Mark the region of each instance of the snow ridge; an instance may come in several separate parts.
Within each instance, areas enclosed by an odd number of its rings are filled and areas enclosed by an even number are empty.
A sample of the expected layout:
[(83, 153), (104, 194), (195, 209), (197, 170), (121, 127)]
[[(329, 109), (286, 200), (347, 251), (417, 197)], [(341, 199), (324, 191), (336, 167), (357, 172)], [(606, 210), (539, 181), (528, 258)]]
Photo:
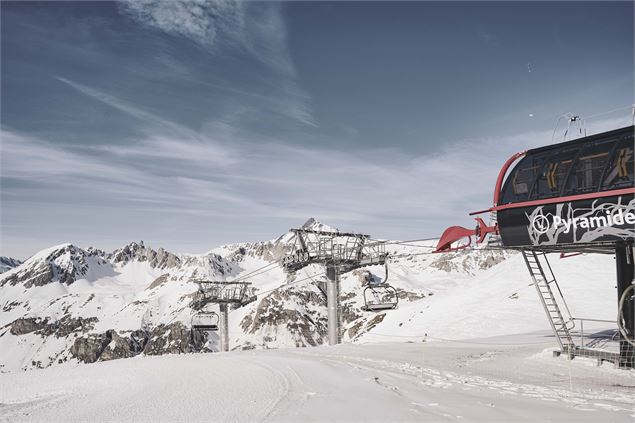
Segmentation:
[[(275, 240), (221, 246), (201, 255), (180, 255), (134, 242), (108, 254), (95, 248), (82, 249), (71, 244), (63, 244), (41, 251), (18, 266), (0, 275), (0, 371), (47, 367), (70, 361), (89, 362), (136, 356), (218, 350), (217, 334), (194, 343), (189, 328), (195, 308), (193, 299), (197, 286), (191, 280), (204, 278), (230, 280), (247, 275), (259, 294), (257, 301), (230, 313), (230, 349), (262, 349), (321, 345), (326, 341), (326, 301), (317, 284), (325, 280), (324, 268), (314, 264), (289, 276), (276, 262), (292, 249), (292, 238), (288, 232)], [(426, 241), (407, 245), (389, 244), (389, 282), (398, 290), (399, 306), (396, 310), (374, 313), (362, 311), (364, 290), (363, 283), (369, 278), (383, 279), (383, 266), (372, 266), (342, 274), (342, 340), (358, 343), (418, 339), (424, 336), (459, 339), (533, 331), (546, 328), (542, 310), (528, 279), (519, 254), (487, 250), (474, 250), (442, 255), (430, 254), (434, 242)], [(552, 261), (564, 291), (571, 295), (573, 312), (585, 317), (612, 318), (615, 294), (608, 283), (604, 290), (588, 289), (596, 280), (612, 280), (610, 257), (590, 256)], [(304, 226), (320, 230), (335, 230), (310, 218)], [(267, 265), (266, 272), (254, 272)]]

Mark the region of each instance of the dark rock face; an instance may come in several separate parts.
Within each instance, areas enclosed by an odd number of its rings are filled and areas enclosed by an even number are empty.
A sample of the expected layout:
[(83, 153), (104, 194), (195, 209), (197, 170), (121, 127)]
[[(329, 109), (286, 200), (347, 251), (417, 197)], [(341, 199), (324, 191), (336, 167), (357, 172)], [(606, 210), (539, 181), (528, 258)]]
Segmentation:
[(105, 337), (109, 342), (105, 345), (99, 357), (100, 361), (106, 361), (114, 359), (134, 357), (135, 353), (133, 349), (132, 340), (121, 336), (115, 330), (110, 330), (106, 332)]
[(27, 289), (33, 286), (42, 286), (52, 281), (54, 275), (52, 267), (48, 262), (40, 262), (35, 266), (13, 274), (10, 276), (0, 281), (0, 285), (4, 286), (5, 284), (14, 285), (22, 282)]
[[(275, 291), (263, 298), (258, 305), (255, 311), (245, 316), (241, 322), (242, 329), (247, 333), (253, 334), (269, 328), (283, 329), (292, 335), (297, 347), (312, 346), (324, 344), (326, 335), (326, 317), (308, 307), (301, 309), (289, 309), (284, 306), (290, 303), (300, 304), (322, 308), (326, 305), (322, 294), (312, 290), (299, 290), (290, 288), (288, 289)], [(276, 341), (275, 337), (263, 336), (263, 347), (267, 348), (267, 344)], [(252, 344), (247, 344), (242, 347), (253, 348)]]
[(147, 330), (139, 329), (134, 331), (130, 333), (131, 347), (132, 350), (135, 355), (143, 352), (149, 338), (150, 334)]
[(363, 316), (360, 312), (359, 308), (355, 306), (349, 302), (342, 302), (341, 307), (341, 320), (344, 324), (353, 322), (359, 318)]
[(101, 334), (92, 334), (83, 336), (76, 339), (70, 350), (72, 356), (85, 363), (92, 363), (98, 361), (107, 361), (115, 359), (132, 357), (142, 352), (147, 340), (147, 335), (141, 331), (135, 331), (130, 334), (130, 337), (122, 336), (116, 331), (111, 329)]
[(102, 333), (86, 333), (93, 329), (97, 318), (76, 318), (66, 315), (62, 319), (54, 320), (47, 318), (19, 318), (10, 324), (9, 332), (17, 336), (34, 333), (43, 337), (52, 336), (60, 338), (75, 338), (72, 345), (68, 351), (71, 356), (85, 363), (92, 363), (98, 361), (106, 361), (121, 358), (128, 358), (143, 353), (149, 355), (157, 355), (196, 352), (204, 349), (208, 337), (204, 334), (193, 340), (190, 328), (179, 322), (158, 326), (151, 331), (140, 329), (130, 332), (120, 333), (112, 329)]
[(176, 322), (168, 325), (159, 325), (153, 330), (144, 348), (144, 354), (149, 355), (174, 354), (193, 352), (194, 350), (191, 344), (191, 333), (190, 329), (180, 322)]
[(426, 295), (425, 294), (408, 291), (399, 288), (398, 290), (397, 288), (397, 295), (400, 300), (402, 300), (415, 301), (426, 297)]
[(48, 325), (48, 320), (39, 318), (20, 318), (11, 323), (10, 333), (14, 335), (22, 335), (33, 332), (38, 331), (45, 329)]
[(288, 233), (281, 236), (274, 241), (267, 241), (225, 245), (224, 248), (232, 252), (223, 255), (226, 261), (233, 262), (241, 262), (247, 256), (262, 259), (268, 261), (276, 261), (281, 259), (286, 255), (292, 252), (293, 248), (293, 242), (294, 238)]
[(2, 273), (18, 266), (22, 263), (20, 260), (14, 259), (10, 257), (0, 256), (0, 273)]
[(358, 321), (360, 322), (357, 322), (347, 330), (348, 337), (353, 340), (360, 332), (364, 324), (364, 322), (362, 321)]
[(352, 340), (360, 336), (365, 332), (369, 331), (382, 322), (385, 317), (386, 313), (379, 313), (370, 318), (366, 319), (362, 319), (357, 322), (346, 331), (348, 337)]
[(506, 259), (507, 258), (504, 252), (499, 252), (501, 253), (489, 255), (483, 260), (479, 263), (479, 268), (482, 270), (488, 269), (500, 263)]
[(441, 271), (474, 274), (475, 270), (485, 270), (505, 260), (509, 254), (503, 251), (476, 251), (462, 250), (452, 254), (442, 254), (429, 265)]
[[(47, 257), (47, 261), (52, 262), (50, 267), (53, 272), (57, 274), (59, 282), (69, 285), (75, 281), (77, 277), (85, 275), (88, 270), (88, 265), (85, 260), (87, 255), (84, 251), (76, 247), (70, 245), (66, 247), (53, 252)], [(65, 262), (57, 263), (57, 259), (65, 256), (70, 256), (70, 260), (66, 263)]]
[(43, 336), (53, 335), (57, 337), (66, 337), (72, 333), (81, 332), (86, 332), (93, 329), (94, 323), (99, 320), (96, 318), (84, 318), (80, 317), (74, 318), (66, 314), (62, 319), (56, 321), (52, 321), (48, 318), (20, 318), (11, 323), (10, 333), (14, 335), (22, 335), (34, 332)]
[(86, 318), (79, 317), (73, 318), (67, 315), (58, 321), (55, 325), (55, 330), (54, 334), (58, 337), (66, 337), (72, 333), (79, 332), (85, 332), (89, 331), (93, 329), (94, 325), (98, 320), (96, 317)]
[(85, 363), (92, 363), (98, 360), (107, 343), (104, 335), (100, 334), (97, 335), (93, 335), (77, 338), (70, 350), (72, 356)]
[(16, 307), (20, 306), (22, 303), (23, 302), (15, 301), (10, 301), (12, 302), (8, 302), (3, 305), (2, 310), (3, 312), (7, 312), (10, 311)]
[(148, 287), (149, 290), (156, 288), (162, 285), (168, 281), (168, 274), (164, 274), (155, 279)]
[(190, 279), (204, 279), (217, 276), (218, 275), (224, 275), (231, 272), (232, 268), (229, 262), (219, 255), (211, 253), (203, 256), (190, 256), (184, 258), (181, 264), (181, 268), (193, 268), (193, 271), (185, 276)]
[(122, 358), (128, 358), (142, 353), (148, 355), (176, 354), (200, 351), (202, 343), (194, 346), (190, 329), (180, 322), (176, 322), (168, 325), (158, 325), (151, 333), (141, 330), (137, 330), (125, 335), (111, 329), (103, 333), (86, 335), (77, 338), (70, 350), (72, 356), (85, 363), (92, 363), (98, 361), (105, 361)]

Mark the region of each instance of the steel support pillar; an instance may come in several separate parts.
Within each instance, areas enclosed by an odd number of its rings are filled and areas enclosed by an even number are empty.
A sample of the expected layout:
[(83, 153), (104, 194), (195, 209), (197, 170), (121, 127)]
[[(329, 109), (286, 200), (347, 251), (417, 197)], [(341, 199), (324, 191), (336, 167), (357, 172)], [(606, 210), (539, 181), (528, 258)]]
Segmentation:
[[(617, 245), (615, 252), (616, 258), (618, 308), (619, 306), (619, 301), (626, 289), (632, 284), (635, 277), (635, 266), (633, 258), (633, 246), (630, 244)], [(622, 311), (625, 323), (623, 327), (632, 340), (635, 333), (635, 306), (632, 294), (624, 303)], [(626, 341), (620, 333), (620, 348), (619, 367), (635, 367), (635, 348)]]
[(340, 340), (339, 337), (340, 328), (339, 321), (339, 314), (338, 299), (340, 279), (339, 270), (336, 265), (327, 265), (326, 275), (328, 280), (327, 285), (327, 297), (328, 319), (328, 337), (329, 345), (334, 345), (338, 344)]
[(228, 304), (219, 304), (220, 310), (220, 343), (221, 351), (225, 352), (229, 351), (229, 346), (228, 323)]

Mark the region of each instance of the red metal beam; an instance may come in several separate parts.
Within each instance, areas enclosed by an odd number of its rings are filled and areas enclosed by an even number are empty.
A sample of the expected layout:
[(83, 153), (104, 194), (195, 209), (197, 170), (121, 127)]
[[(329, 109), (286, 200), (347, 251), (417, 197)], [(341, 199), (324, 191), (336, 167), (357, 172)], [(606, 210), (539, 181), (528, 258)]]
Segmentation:
[(500, 198), (503, 181), (506, 174), (510, 166), (518, 159), (526, 154), (526, 151), (516, 153), (512, 156), (506, 161), (501, 169), (497, 178), (494, 194), (493, 202), (493, 206), (497, 206), (499, 202)]
[(583, 200), (588, 199), (601, 198), (631, 194), (635, 194), (635, 187), (631, 188), (627, 188), (615, 190), (596, 192), (560, 197), (548, 198), (544, 199), (527, 201), (516, 203), (512, 203), (499, 206), (495, 206), (488, 209), (478, 211), (469, 213), (470, 216), (475, 215), (482, 214), (487, 212), (498, 211), (515, 208), (529, 207), (548, 204), (560, 203)]
[(493, 207), (488, 211), (498, 211), (513, 208), (528, 207), (548, 204), (568, 202), (589, 199), (600, 198), (630, 194), (635, 194), (635, 187), (627, 188), (622, 189), (598, 192), (551, 198), (514, 203)]

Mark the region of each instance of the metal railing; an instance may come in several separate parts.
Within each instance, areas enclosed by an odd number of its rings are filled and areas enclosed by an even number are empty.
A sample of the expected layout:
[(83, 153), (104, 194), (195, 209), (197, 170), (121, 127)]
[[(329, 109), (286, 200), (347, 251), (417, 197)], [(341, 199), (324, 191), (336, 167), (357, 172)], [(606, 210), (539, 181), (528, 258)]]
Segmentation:
[[(581, 348), (585, 348), (586, 346), (584, 328), (584, 322), (610, 323), (617, 326), (617, 321), (615, 320), (594, 319), (590, 318), (584, 318), (572, 317), (571, 320), (579, 322), (580, 334), (579, 332), (580, 346)], [(612, 336), (611, 340), (615, 340), (614, 339), (616, 335)], [(618, 333), (616, 330), (616, 334)]]

